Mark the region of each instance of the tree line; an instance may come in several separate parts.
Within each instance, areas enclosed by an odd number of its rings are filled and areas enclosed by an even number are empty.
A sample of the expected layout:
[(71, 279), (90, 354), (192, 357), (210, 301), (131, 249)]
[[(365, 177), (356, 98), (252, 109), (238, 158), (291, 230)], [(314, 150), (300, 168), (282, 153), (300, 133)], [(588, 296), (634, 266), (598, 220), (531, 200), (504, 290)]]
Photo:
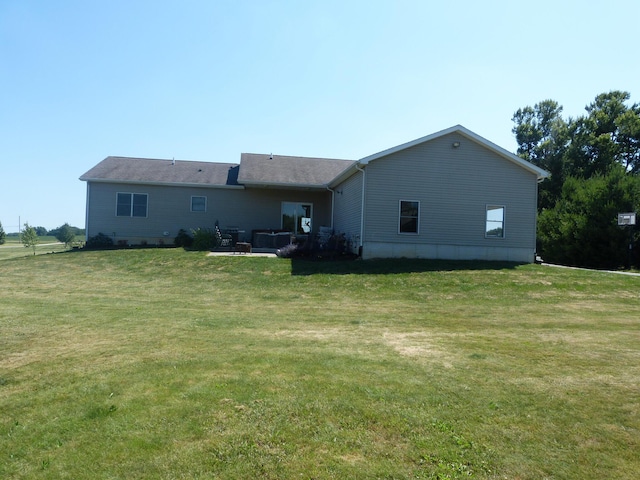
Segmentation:
[(586, 113), (575, 118), (563, 118), (563, 106), (553, 100), (546, 100), (517, 110), (512, 118), (519, 156), (548, 171), (551, 175), (540, 184), (538, 200), (539, 219), (538, 224), (538, 251), (544, 260), (568, 265), (598, 268), (619, 268), (632, 261), (636, 266), (640, 265), (639, 247), (630, 250), (638, 235), (636, 227), (618, 227), (618, 213), (637, 212), (640, 208), (640, 104), (630, 103), (631, 95), (623, 90), (599, 94), (585, 108)]

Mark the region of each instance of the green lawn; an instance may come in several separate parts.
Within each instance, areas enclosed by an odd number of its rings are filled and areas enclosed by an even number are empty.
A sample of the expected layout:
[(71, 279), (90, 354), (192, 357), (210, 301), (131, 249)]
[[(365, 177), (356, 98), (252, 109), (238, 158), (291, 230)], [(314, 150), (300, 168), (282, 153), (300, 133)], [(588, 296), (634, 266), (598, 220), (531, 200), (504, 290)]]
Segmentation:
[(0, 478), (183, 479), (204, 478), (239, 479), (262, 478), (336, 479), (355, 478), (636, 479), (640, 468), (640, 277), (526, 265), (436, 262), (403, 260), (312, 263), (268, 258), (210, 257), (173, 248), (42, 255), (0, 260)]

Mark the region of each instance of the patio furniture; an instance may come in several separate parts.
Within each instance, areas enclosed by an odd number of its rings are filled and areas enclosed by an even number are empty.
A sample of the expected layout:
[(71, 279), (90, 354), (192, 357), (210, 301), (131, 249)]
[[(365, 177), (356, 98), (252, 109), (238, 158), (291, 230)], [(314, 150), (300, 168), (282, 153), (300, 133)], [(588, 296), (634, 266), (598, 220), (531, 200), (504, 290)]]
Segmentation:
[(249, 254), (252, 253), (252, 247), (251, 243), (245, 242), (236, 242), (235, 247), (235, 252), (238, 253), (245, 253)]
[(229, 248), (230, 251), (233, 248), (234, 244), (232, 235), (225, 233), (226, 234), (221, 233), (219, 227), (216, 222), (215, 229), (215, 233), (218, 243), (217, 248)]

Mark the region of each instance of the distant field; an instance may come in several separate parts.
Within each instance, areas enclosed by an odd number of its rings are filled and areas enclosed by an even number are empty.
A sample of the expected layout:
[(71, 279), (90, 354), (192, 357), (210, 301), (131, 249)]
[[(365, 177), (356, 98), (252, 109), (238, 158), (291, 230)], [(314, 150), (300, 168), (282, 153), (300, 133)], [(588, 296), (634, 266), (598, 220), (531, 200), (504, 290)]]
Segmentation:
[(526, 265), (413, 261), (304, 262), (271, 258), (217, 257), (174, 249), (66, 253), (7, 259), (0, 264), (0, 479), (181, 479), (204, 478), (239, 479), (378, 479), (636, 479), (640, 470), (640, 277)]
[[(10, 236), (5, 239), (5, 244), (0, 245), (0, 261), (12, 258), (17, 258), (27, 256), (33, 256), (34, 253), (32, 248), (26, 249), (18, 236)], [(60, 244), (56, 238), (52, 236), (43, 236), (39, 238), (39, 244), (36, 248), (36, 255), (61, 252), (66, 250), (63, 244)], [(84, 242), (84, 236), (78, 236), (75, 240), (79, 243)]]

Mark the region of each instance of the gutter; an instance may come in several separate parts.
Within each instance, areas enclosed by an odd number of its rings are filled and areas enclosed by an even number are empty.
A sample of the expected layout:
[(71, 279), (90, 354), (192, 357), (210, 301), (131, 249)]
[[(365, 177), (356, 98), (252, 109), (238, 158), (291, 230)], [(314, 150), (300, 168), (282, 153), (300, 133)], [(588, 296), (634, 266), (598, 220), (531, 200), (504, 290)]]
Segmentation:
[(237, 182), (245, 187), (263, 188), (270, 189), (274, 188), (277, 189), (286, 189), (309, 190), (323, 191), (326, 187), (326, 184), (310, 184), (288, 183), (262, 182), (246, 181), (242, 181), (240, 178)]
[(190, 183), (170, 182), (148, 181), (125, 180), (109, 179), (96, 179), (83, 177), (79, 177), (81, 181), (97, 183), (133, 185), (162, 186), (160, 187), (169, 186), (174, 186), (194, 188), (208, 188), (231, 189), (236, 189), (240, 190), (245, 189), (244, 185), (208, 184), (210, 183)]

